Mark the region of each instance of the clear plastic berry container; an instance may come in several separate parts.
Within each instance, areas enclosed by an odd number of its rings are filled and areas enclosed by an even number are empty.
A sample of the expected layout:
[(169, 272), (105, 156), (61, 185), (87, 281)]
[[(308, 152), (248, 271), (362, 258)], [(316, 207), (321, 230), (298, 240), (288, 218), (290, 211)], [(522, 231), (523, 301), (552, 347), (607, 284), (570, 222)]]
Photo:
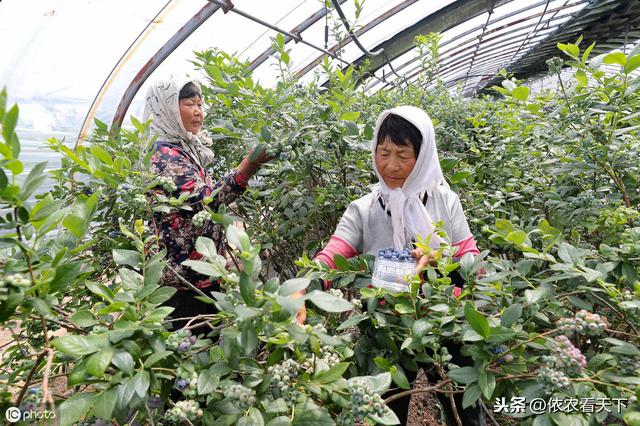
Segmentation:
[(409, 291), (409, 285), (406, 280), (407, 276), (411, 277), (415, 274), (416, 266), (415, 261), (410, 254), (409, 250), (397, 250), (391, 249), (380, 250), (375, 263), (372, 281), (373, 286), (396, 292), (405, 292)]

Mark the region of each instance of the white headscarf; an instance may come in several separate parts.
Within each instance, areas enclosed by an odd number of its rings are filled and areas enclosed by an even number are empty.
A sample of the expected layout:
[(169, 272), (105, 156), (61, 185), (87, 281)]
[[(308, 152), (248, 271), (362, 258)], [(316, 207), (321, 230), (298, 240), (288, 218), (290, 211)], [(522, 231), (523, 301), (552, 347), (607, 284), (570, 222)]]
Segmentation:
[(179, 81), (171, 79), (167, 81), (156, 81), (147, 91), (143, 117), (147, 120), (152, 116), (151, 133), (158, 135), (158, 140), (178, 144), (188, 153), (203, 167), (213, 162), (214, 154), (209, 147), (212, 143), (211, 139), (207, 137), (206, 132), (201, 131), (196, 135), (186, 130), (182, 122), (179, 105), (179, 92), (187, 83), (192, 82), (200, 89), (199, 83), (191, 80)]
[[(434, 128), (430, 118), (426, 112), (413, 106), (400, 106), (382, 112), (377, 120), (372, 145), (372, 156), (373, 166), (379, 181), (377, 188), (378, 194), (382, 196), (387, 209), (391, 214), (392, 219), (394, 246), (399, 249), (406, 247), (410, 241), (406, 241), (406, 231), (415, 238), (419, 236), (425, 239), (431, 236), (429, 247), (436, 249), (440, 247), (442, 240), (434, 231), (433, 223), (422, 201), (424, 194), (432, 195), (435, 189), (439, 186), (449, 187), (444, 178), (440, 165), (436, 148)], [(375, 160), (378, 134), (383, 121), (391, 114), (402, 117), (414, 125), (421, 133), (422, 139), (416, 164), (401, 188), (391, 189), (386, 185), (377, 167)]]

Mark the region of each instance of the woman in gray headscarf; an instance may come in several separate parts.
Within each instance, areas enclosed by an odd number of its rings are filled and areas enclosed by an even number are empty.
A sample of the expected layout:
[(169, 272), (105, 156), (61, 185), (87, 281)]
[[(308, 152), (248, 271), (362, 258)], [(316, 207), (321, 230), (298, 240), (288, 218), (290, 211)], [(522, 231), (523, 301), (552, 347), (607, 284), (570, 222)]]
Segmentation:
[[(219, 290), (219, 284), (210, 282), (209, 278), (181, 265), (185, 259), (197, 259), (201, 257), (195, 250), (196, 239), (200, 236), (208, 237), (214, 241), (219, 254), (225, 255), (225, 240), (224, 227), (214, 223), (203, 213), (205, 200), (214, 212), (220, 205), (232, 203), (246, 188), (248, 180), (268, 158), (263, 154), (253, 163), (248, 154), (237, 167), (217, 181), (213, 180), (206, 168), (213, 161), (214, 155), (210, 147), (212, 142), (201, 128), (204, 114), (201, 90), (196, 81), (158, 81), (150, 87), (146, 96), (144, 119), (152, 119), (151, 130), (157, 137), (153, 150), (151, 171), (159, 177), (165, 177), (163, 187), (155, 189), (164, 195), (178, 198), (181, 194), (188, 193), (189, 197), (186, 202), (192, 210), (179, 209), (166, 213), (156, 213), (152, 226), (159, 238), (161, 246), (167, 250), (167, 265), (161, 279), (161, 284), (175, 286), (179, 290), (167, 304), (176, 308), (172, 315), (175, 318), (191, 317), (201, 313), (211, 313), (213, 305), (206, 304), (193, 297), (198, 294), (182, 284), (176, 273), (199, 289)], [(184, 323), (177, 322), (178, 328)]]

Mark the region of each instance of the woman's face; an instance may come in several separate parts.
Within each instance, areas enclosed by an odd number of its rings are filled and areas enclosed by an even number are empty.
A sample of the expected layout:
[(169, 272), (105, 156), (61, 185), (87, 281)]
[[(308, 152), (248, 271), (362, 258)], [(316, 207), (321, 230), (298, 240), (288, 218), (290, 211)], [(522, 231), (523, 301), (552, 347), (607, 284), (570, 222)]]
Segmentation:
[(199, 133), (203, 121), (204, 113), (202, 100), (199, 96), (192, 97), (179, 100), (179, 106), (181, 119), (185, 129), (193, 134)]
[(387, 186), (391, 189), (401, 188), (413, 169), (416, 163), (415, 155), (411, 144), (405, 145), (396, 145), (387, 138), (381, 143), (376, 148), (375, 160), (378, 170)]

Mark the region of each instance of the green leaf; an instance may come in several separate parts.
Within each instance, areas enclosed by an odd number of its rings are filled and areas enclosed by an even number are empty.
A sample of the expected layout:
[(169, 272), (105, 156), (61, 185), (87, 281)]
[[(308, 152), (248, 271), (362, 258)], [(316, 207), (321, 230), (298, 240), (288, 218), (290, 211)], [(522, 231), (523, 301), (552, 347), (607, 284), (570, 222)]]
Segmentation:
[(471, 303), (468, 301), (465, 305), (464, 312), (465, 317), (469, 323), (469, 324), (477, 333), (485, 338), (490, 337), (491, 331), (487, 318), (475, 309)]
[(113, 249), (112, 254), (114, 262), (119, 265), (127, 265), (135, 267), (138, 267), (141, 262), (141, 256), (138, 251), (122, 249)]
[(577, 249), (573, 246), (565, 242), (562, 242), (559, 247), (558, 251), (558, 255), (565, 263), (575, 265), (578, 261), (578, 256)]
[(182, 265), (187, 266), (199, 273), (205, 275), (209, 277), (216, 278), (222, 276), (222, 272), (219, 268), (214, 265), (210, 263), (198, 260), (187, 260), (182, 262)]
[(94, 325), (99, 324), (99, 322), (94, 316), (88, 309), (82, 309), (75, 312), (69, 319), (71, 323), (81, 328), (90, 327)]
[(521, 101), (526, 101), (529, 96), (529, 92), (530, 92), (529, 88), (525, 86), (519, 86), (514, 89), (511, 94), (515, 98)]
[(335, 423), (326, 409), (317, 405), (310, 399), (306, 398), (305, 400), (295, 406), (295, 411), (296, 415), (291, 422), (291, 426), (334, 426)]
[(391, 383), (391, 375), (388, 371), (374, 376), (360, 376), (351, 378), (347, 381), (350, 383), (355, 383), (363, 385), (368, 388), (375, 393), (383, 393), (387, 391)]
[(162, 286), (153, 293), (152, 295), (145, 299), (145, 301), (154, 305), (158, 305), (163, 303), (170, 299), (176, 294), (177, 290), (176, 288), (167, 286)]
[(44, 170), (46, 166), (47, 162), (42, 162), (35, 165), (31, 170), (22, 185), (22, 188), (19, 197), (22, 200), (27, 200), (33, 193), (42, 183), (46, 178), (47, 176), (43, 174)]
[(463, 367), (450, 370), (446, 375), (458, 383), (465, 384), (470, 384), (476, 382), (478, 379), (478, 372), (472, 367), (466, 366), (468, 367)]
[(354, 326), (367, 319), (369, 315), (363, 314), (359, 314), (351, 317), (346, 320), (336, 328), (337, 331), (343, 330)]
[(219, 384), (220, 378), (218, 371), (213, 367), (206, 370), (201, 371), (198, 378), (197, 389), (199, 395), (206, 395), (214, 391)]
[(114, 303), (114, 295), (111, 289), (102, 284), (97, 283), (88, 281), (84, 284), (91, 292), (99, 296), (104, 300), (110, 303)]
[(504, 312), (501, 318), (501, 325), (505, 327), (510, 327), (521, 317), (523, 308), (521, 304), (517, 303), (508, 307)]
[(102, 378), (104, 375), (106, 369), (111, 362), (114, 352), (113, 348), (108, 347), (90, 356), (87, 360), (86, 367), (86, 371), (90, 374), (98, 378)]
[(244, 416), (237, 421), (236, 426), (264, 426), (264, 420), (262, 415), (260, 411), (254, 407), (251, 407)]
[(625, 65), (623, 70), (625, 74), (628, 74), (634, 71), (639, 67), (640, 67), (640, 55), (636, 55), (629, 58), (627, 64)]
[(6, 144), (9, 144), (12, 138), (18, 119), (19, 113), (19, 109), (17, 105), (14, 105), (9, 111), (5, 113), (2, 125), (2, 133)]
[(256, 284), (248, 273), (241, 271), (239, 285), (240, 283), (240, 292), (243, 299), (246, 304), (250, 306), (254, 304), (253, 303), (255, 298), (255, 294)]
[(70, 426), (83, 419), (91, 408), (95, 400), (96, 396), (94, 393), (76, 393), (60, 404), (58, 411), (59, 417), (58, 421), (60, 426)]
[(479, 374), (478, 380), (478, 385), (484, 396), (487, 400), (491, 400), (491, 397), (495, 389), (496, 384), (495, 377), (492, 373), (486, 371)]
[(323, 310), (327, 312), (343, 312), (348, 311), (353, 309), (353, 305), (345, 299), (337, 297), (319, 290), (315, 290), (305, 295), (305, 300), (309, 300), (318, 307)]
[(337, 270), (344, 271), (350, 270), (350, 265), (346, 258), (342, 256), (339, 254), (335, 254), (333, 258)]
[(95, 335), (86, 336), (72, 335), (65, 335), (56, 338), (52, 341), (52, 345), (61, 352), (77, 357), (84, 355), (88, 355), (98, 351), (106, 344), (108, 344), (107, 338)]
[(81, 239), (85, 234), (87, 230), (88, 225), (87, 221), (83, 218), (77, 215), (73, 214), (68, 214), (63, 220), (63, 226), (74, 236), (78, 239)]
[(167, 306), (163, 306), (155, 309), (146, 315), (145, 322), (160, 322), (166, 318), (175, 308)]
[[(0, 191), (4, 191), (7, 187), (8, 181), (8, 179), (3, 169), (0, 168)], [(52, 194), (48, 194), (49, 197), (52, 198), (51, 195)]]
[(196, 241), (195, 247), (197, 252), (210, 259), (214, 259), (217, 255), (217, 250), (214, 243), (211, 239), (205, 237), (199, 236)]
[(131, 383), (134, 388), (135, 392), (140, 398), (144, 398), (149, 388), (150, 380), (150, 376), (148, 371), (143, 370), (138, 372), (133, 378)]
[(101, 392), (98, 394), (93, 404), (92, 411), (92, 415), (105, 420), (110, 420), (117, 400), (117, 391), (113, 388)]
[(481, 393), (480, 388), (477, 383), (473, 383), (467, 387), (464, 393), (462, 403), (462, 408), (465, 409), (475, 404), (475, 403), (480, 397)]
[(90, 150), (91, 154), (98, 158), (101, 162), (111, 166), (113, 164), (113, 160), (111, 154), (110, 154), (103, 148), (98, 145), (94, 144), (92, 144), (90, 148)]
[(290, 296), (290, 295), (298, 292), (307, 288), (310, 282), (310, 278), (294, 278), (286, 281), (279, 287), (278, 294), (281, 296)]
[(509, 241), (517, 245), (521, 245), (521, 244), (525, 243), (526, 239), (527, 239), (527, 235), (524, 231), (518, 230), (509, 233), (506, 238)]
[(71, 285), (80, 273), (81, 262), (77, 261), (78, 262), (67, 262), (60, 265), (55, 269), (55, 274), (53, 280), (49, 284), (49, 293), (53, 294), (57, 292), (70, 289)]
[(317, 383), (322, 384), (326, 384), (334, 382), (341, 378), (343, 374), (347, 369), (350, 364), (349, 362), (341, 362), (336, 364), (327, 370), (320, 371), (314, 376), (312, 380)]
[(356, 121), (360, 116), (360, 112), (356, 111), (351, 111), (353, 112), (345, 112), (341, 114), (340, 119), (340, 120), (351, 121)]
[[(61, 200), (54, 200), (52, 195), (49, 192), (45, 197), (40, 200), (31, 210), (31, 222), (37, 222), (42, 221), (46, 219), (54, 213), (59, 210), (62, 205), (63, 201)], [(0, 173), (0, 175), (4, 175), (5, 180), (7, 176), (4, 173)]]
[(420, 338), (422, 337), (433, 328), (433, 324), (425, 318), (420, 318), (412, 324), (411, 329), (411, 333), (414, 338)]
[(291, 421), (289, 417), (287, 416), (278, 416), (269, 421), (266, 425), (267, 426), (289, 426), (291, 425)]
[(603, 61), (605, 64), (612, 65), (619, 65), (623, 67), (627, 64), (627, 59), (623, 52), (614, 52), (604, 56)]
[(578, 69), (575, 74), (575, 77), (578, 82), (579, 86), (586, 86), (588, 83), (588, 78), (586, 74), (582, 69)]
[(144, 364), (145, 368), (149, 368), (156, 364), (159, 361), (174, 353), (171, 351), (163, 350), (161, 351), (155, 352), (148, 357), (144, 362)]
[(111, 362), (114, 366), (129, 376), (133, 374), (135, 363), (133, 357), (128, 352), (124, 351), (119, 351), (112, 356)]
[(407, 302), (400, 302), (395, 305), (394, 308), (398, 313), (403, 314), (411, 314), (415, 312), (415, 311), (414, 307)]
[(389, 369), (393, 382), (398, 386), (403, 389), (410, 389), (411, 386), (402, 368), (394, 365)]

